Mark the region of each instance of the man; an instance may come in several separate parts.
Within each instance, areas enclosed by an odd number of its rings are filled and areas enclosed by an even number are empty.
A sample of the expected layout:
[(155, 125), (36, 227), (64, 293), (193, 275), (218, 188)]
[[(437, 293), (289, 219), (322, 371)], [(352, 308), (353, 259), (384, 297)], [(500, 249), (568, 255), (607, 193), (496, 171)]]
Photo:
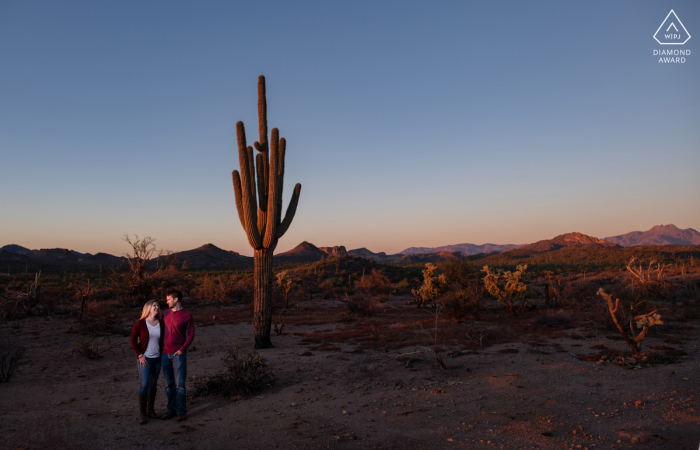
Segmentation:
[(185, 382), (187, 374), (187, 350), (194, 338), (194, 322), (191, 314), (182, 307), (182, 293), (176, 289), (167, 293), (166, 301), (170, 309), (164, 312), (163, 319), (165, 326), (165, 334), (161, 364), (164, 377), (166, 381), (166, 393), (168, 401), (167, 412), (161, 419), (167, 420), (176, 416), (179, 423), (187, 419)]

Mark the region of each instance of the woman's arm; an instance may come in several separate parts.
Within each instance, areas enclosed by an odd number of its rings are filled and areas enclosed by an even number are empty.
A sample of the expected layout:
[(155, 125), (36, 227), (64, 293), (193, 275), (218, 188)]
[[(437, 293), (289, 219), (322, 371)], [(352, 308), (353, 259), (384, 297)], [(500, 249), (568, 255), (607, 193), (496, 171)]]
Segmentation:
[(133, 349), (137, 356), (137, 357), (142, 354), (138, 346), (138, 339), (141, 329), (141, 320), (137, 321), (132, 330), (130, 342), (131, 342), (132, 349)]

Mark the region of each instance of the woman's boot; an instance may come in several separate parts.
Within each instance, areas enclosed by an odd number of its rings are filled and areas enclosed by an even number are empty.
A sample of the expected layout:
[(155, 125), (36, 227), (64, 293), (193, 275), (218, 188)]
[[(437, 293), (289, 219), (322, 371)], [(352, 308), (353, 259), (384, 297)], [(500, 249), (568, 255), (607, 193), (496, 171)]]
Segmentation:
[(147, 398), (148, 397), (139, 395), (139, 402), (140, 420), (140, 424), (145, 424), (148, 422), (147, 407)]
[(161, 416), (156, 414), (154, 408), (155, 399), (156, 395), (156, 392), (149, 392), (147, 396), (147, 416), (150, 418), (157, 419), (161, 419)]

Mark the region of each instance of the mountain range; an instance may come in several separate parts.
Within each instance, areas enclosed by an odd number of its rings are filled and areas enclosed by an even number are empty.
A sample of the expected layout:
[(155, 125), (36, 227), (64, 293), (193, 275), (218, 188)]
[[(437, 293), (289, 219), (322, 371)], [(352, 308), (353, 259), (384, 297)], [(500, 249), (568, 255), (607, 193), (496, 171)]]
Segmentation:
[(624, 247), (639, 245), (700, 245), (700, 233), (692, 228), (684, 229), (680, 229), (672, 224), (667, 225), (657, 225), (646, 231), (635, 231), (621, 235), (604, 238), (604, 240), (620, 245)]
[[(576, 232), (561, 235), (554, 238), (524, 245), (508, 244), (503, 245), (491, 244), (458, 244), (439, 247), (410, 247), (397, 254), (388, 255), (384, 252), (373, 252), (364, 247), (346, 251), (345, 246), (319, 247), (305, 241), (289, 251), (274, 256), (276, 264), (314, 262), (332, 255), (341, 256), (347, 254), (372, 260), (383, 263), (418, 263), (443, 261), (477, 254), (497, 252), (510, 252), (514, 255), (553, 251), (563, 248), (592, 247), (625, 247), (639, 245), (700, 245), (700, 233), (692, 228), (680, 229), (673, 225), (657, 225), (645, 232), (636, 231), (621, 235), (600, 239)], [(6, 267), (14, 271), (62, 270), (91, 269), (117, 267), (123, 264), (126, 258), (113, 256), (105, 253), (89, 254), (61, 248), (33, 250), (14, 244), (0, 248), (0, 271)], [(179, 261), (196, 270), (219, 268), (245, 267), (253, 264), (253, 258), (231, 251), (224, 250), (212, 244), (206, 244), (198, 248), (173, 254)]]
[(473, 255), (483, 253), (498, 252), (519, 247), (517, 244), (509, 244), (501, 245), (488, 243), (480, 245), (466, 243), (460, 244), (450, 245), (439, 247), (410, 247), (398, 253), (406, 255), (425, 254), (444, 252), (459, 252), (465, 255)]

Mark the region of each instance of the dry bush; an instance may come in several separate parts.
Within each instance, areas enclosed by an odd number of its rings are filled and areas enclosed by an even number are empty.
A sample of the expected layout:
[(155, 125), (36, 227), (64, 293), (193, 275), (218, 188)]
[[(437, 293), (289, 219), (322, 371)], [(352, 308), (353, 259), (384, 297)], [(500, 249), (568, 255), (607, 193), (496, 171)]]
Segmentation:
[(128, 330), (125, 330), (118, 318), (114, 306), (113, 302), (107, 301), (102, 301), (98, 302), (94, 301), (87, 304), (81, 325), (79, 330), (86, 334), (91, 335), (117, 334), (128, 335)]
[(444, 313), (449, 317), (459, 322), (472, 319), (474, 318), (482, 304), (483, 299), (483, 295), (477, 286), (473, 286), (469, 288), (453, 290), (447, 292), (438, 298), (437, 302), (444, 308)]
[(656, 260), (651, 260), (648, 267), (644, 268), (640, 263), (637, 267), (634, 264), (635, 259), (633, 256), (626, 267), (626, 281), (629, 288), (632, 292), (638, 293), (644, 297), (650, 299), (675, 299), (676, 286), (668, 280), (668, 273), (669, 265), (656, 264)]
[(479, 273), (471, 263), (464, 259), (452, 259), (438, 264), (439, 270), (445, 275), (447, 284), (452, 286), (455, 285), (460, 288), (465, 289), (478, 283)]
[(223, 371), (217, 375), (201, 377), (194, 380), (195, 390), (195, 396), (218, 395), (230, 399), (245, 395), (251, 395), (266, 386), (273, 386), (276, 379), (267, 366), (265, 358), (254, 351), (240, 355), (240, 348), (233, 348), (222, 359)]
[(194, 289), (193, 295), (195, 299), (203, 300), (207, 303), (214, 301), (223, 302), (227, 296), (228, 286), (224, 279), (220, 276), (216, 278), (206, 274), (201, 284)]
[(445, 350), (442, 346), (438, 345), (439, 323), (439, 318), (443, 308), (439, 303), (432, 314), (434, 317), (434, 329), (432, 334), (426, 330), (423, 330), (428, 336), (431, 341), (431, 344), (426, 346), (417, 346), (414, 352), (401, 353), (395, 358), (400, 361), (406, 362), (406, 367), (410, 368), (420, 355), (424, 355), (436, 362), (438, 366), (441, 370), (446, 370), (447, 366), (444, 362), (444, 354)]
[(0, 382), (8, 382), (10, 380), (21, 361), (26, 350), (20, 346), (6, 343), (2, 343), (0, 346)]
[(398, 282), (395, 286), (396, 288), (396, 292), (399, 294), (410, 294), (411, 290), (411, 286), (410, 282), (407, 277)]
[(86, 358), (91, 360), (100, 358), (104, 353), (117, 348), (122, 350), (124, 354), (123, 344), (112, 344), (108, 336), (106, 335), (99, 336), (93, 334), (80, 338), (76, 343), (76, 345), (72, 351), (72, 353), (77, 353)]
[(381, 270), (376, 269), (372, 269), (371, 273), (365, 274), (358, 280), (354, 284), (354, 289), (366, 295), (375, 295), (388, 294), (391, 290), (391, 283)]
[(132, 239), (127, 235), (122, 239), (132, 247), (132, 252), (125, 255), (127, 259), (127, 273), (112, 272), (111, 279), (112, 284), (121, 303), (131, 307), (138, 306), (151, 298), (162, 298), (169, 289), (177, 288), (189, 294), (194, 285), (192, 277), (179, 270), (181, 266), (173, 255), (169, 252), (157, 249), (154, 243), (156, 239), (148, 237), (141, 239), (136, 236)]
[(334, 288), (335, 286), (333, 280), (327, 280), (319, 284), (319, 288), (321, 289), (322, 294), (322, 298), (325, 299), (329, 298), (334, 292)]
[(356, 294), (351, 297), (345, 292), (345, 299), (344, 299), (334, 293), (337, 299), (345, 304), (347, 309), (345, 318), (350, 319), (354, 318), (356, 316), (367, 317), (373, 315), (374, 304), (373, 300), (369, 297), (362, 294)]
[(234, 300), (238, 300), (243, 303), (246, 304), (252, 303), (254, 298), (254, 281), (252, 276), (239, 276), (241, 277), (232, 276), (230, 283), (230, 291), (229, 296)]

